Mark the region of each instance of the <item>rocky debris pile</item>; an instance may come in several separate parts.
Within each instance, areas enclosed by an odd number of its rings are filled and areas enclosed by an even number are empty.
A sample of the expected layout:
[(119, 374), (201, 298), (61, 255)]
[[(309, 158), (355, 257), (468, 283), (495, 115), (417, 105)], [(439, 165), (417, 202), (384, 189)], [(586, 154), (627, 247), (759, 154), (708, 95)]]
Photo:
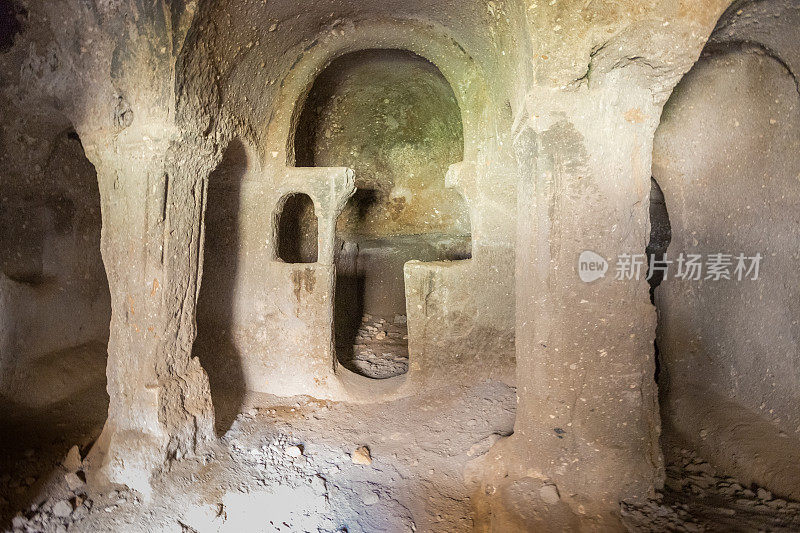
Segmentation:
[(770, 491), (760, 487), (747, 485), (732, 477), (720, 474), (714, 467), (687, 449), (673, 448), (672, 459), (666, 467), (665, 491), (657, 499), (641, 504), (622, 503), (622, 513), (630, 529), (636, 531), (725, 531), (730, 529), (760, 531), (767, 523), (770, 531), (800, 531), (800, 503), (775, 497)]
[(81, 523), (91, 515), (100, 514), (110, 514), (120, 508), (132, 505), (137, 507), (140, 503), (138, 496), (128, 492), (115, 490), (89, 497), (82, 489), (78, 491), (63, 493), (59, 496), (53, 496), (39, 504), (34, 504), (24, 513), (19, 513), (13, 518), (11, 526), (14, 533), (52, 532), (56, 533), (82, 530)]
[(55, 532), (66, 532), (71, 526), (87, 517), (93, 508), (93, 501), (82, 496), (73, 496), (67, 499), (48, 499), (40, 505), (32, 504), (27, 513), (18, 513), (12, 520), (12, 532), (38, 532), (42, 531)]
[(669, 505), (656, 500), (650, 500), (642, 504), (632, 504), (624, 502), (621, 507), (622, 516), (630, 531), (660, 531), (693, 532), (706, 531), (701, 523), (691, 516), (686, 505), (681, 504)]
[(12, 520), (11, 527), (13, 532), (65, 532), (88, 517), (91, 513), (102, 512), (111, 513), (120, 506), (130, 504), (137, 505), (139, 501), (138, 497), (128, 493), (113, 490), (105, 494), (96, 494), (96, 500), (87, 496), (86, 483), (80, 451), (77, 445), (71, 448), (59, 466), (56, 475), (61, 477), (43, 501), (33, 503), (26, 511), (18, 513)]
[[(789, 516), (800, 517), (800, 503), (774, 497), (770, 491), (756, 486), (747, 486), (733, 477), (721, 475), (708, 463), (698, 458), (690, 450), (682, 449), (676, 451), (680, 458), (666, 466), (667, 477), (665, 484), (671, 491), (694, 495), (697, 498), (703, 499), (712, 498), (728, 501), (732, 500), (736, 507), (765, 512), (776, 510)], [(724, 514), (734, 514), (729, 511)]]
[(293, 441), (288, 435), (278, 434), (269, 441), (257, 447), (248, 448), (236, 439), (230, 440), (230, 445), (233, 451), (240, 455), (242, 462), (255, 468), (258, 472), (257, 478), (261, 480), (264, 485), (272, 482), (287, 483), (303, 479), (310, 484), (318, 481), (315, 475), (316, 469), (313, 465), (310, 457), (306, 456), (303, 444)]
[(343, 362), (348, 368), (362, 375), (376, 379), (383, 379), (407, 373), (409, 356), (408, 351), (408, 333), (405, 315), (395, 315), (391, 321), (383, 318), (374, 319), (370, 314), (362, 316), (362, 322), (356, 337), (351, 361)]

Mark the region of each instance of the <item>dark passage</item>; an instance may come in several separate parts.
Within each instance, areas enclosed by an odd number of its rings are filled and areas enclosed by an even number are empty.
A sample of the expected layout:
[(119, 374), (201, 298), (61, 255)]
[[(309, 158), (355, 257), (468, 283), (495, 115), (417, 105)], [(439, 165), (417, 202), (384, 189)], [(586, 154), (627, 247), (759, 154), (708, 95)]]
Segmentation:
[[(651, 177), (650, 209), (649, 209), (651, 229), (649, 242), (646, 248), (646, 253), (648, 261), (648, 265), (653, 264), (657, 265), (666, 258), (666, 253), (672, 237), (670, 221), (663, 192), (655, 179)], [(662, 283), (664, 276), (664, 271), (655, 268), (651, 277), (649, 275), (650, 293), (650, 300), (655, 306), (655, 289)], [(658, 341), (654, 340), (655, 372), (654, 379), (658, 384), (661, 377), (661, 360)]]

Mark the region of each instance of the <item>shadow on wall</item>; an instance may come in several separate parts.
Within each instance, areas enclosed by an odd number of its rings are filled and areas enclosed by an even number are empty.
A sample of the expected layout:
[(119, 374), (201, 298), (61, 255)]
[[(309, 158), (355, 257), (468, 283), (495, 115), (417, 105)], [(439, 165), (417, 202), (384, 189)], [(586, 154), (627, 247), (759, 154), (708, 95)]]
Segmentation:
[(198, 357), (209, 377), (218, 435), (222, 435), (228, 430), (239, 413), (246, 393), (242, 357), (234, 341), (234, 307), (239, 269), (240, 230), (239, 217), (243, 178), (247, 168), (247, 155), (245, 147), (241, 141), (235, 139), (228, 147), (220, 164), (208, 179), (204, 220), (204, 247), (201, 285), (197, 307), (197, 337), (193, 346), (193, 355)]
[[(365, 314), (366, 272), (358, 267), (358, 258), (359, 248), (356, 242), (342, 242), (337, 250), (336, 261), (336, 273), (334, 297), (334, 311), (335, 337), (337, 357), (340, 363), (346, 362), (352, 359), (359, 331), (362, 326), (362, 318)], [(388, 277), (389, 273), (383, 273)]]
[[(651, 177), (651, 186), (649, 214), (650, 218), (650, 239), (645, 251), (649, 264), (654, 266), (652, 274), (648, 271), (648, 282), (650, 286), (650, 301), (655, 307), (655, 292), (664, 279), (664, 269), (668, 264), (667, 250), (672, 237), (670, 220), (663, 192), (655, 178)], [(661, 356), (657, 337), (654, 341), (655, 381), (660, 384), (662, 367)], [(662, 387), (660, 392), (664, 392)]]

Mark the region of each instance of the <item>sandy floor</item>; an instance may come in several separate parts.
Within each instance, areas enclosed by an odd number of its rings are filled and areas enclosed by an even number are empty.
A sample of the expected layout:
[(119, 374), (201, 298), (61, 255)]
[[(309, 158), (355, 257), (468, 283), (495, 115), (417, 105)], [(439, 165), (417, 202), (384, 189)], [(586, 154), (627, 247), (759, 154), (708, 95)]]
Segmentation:
[[(185, 460), (155, 479), (153, 496), (149, 499), (120, 487), (100, 493), (90, 491), (60, 462), (74, 443), (84, 452), (100, 430), (107, 400), (101, 379), (83, 388), (72, 398), (36, 409), (6, 402), (2, 415), (3, 440), (0, 485), (0, 530), (29, 531), (234, 531), (412, 532), (417, 531), (456, 532), (471, 531), (469, 488), (463, 479), (466, 463), (486, 452), (493, 442), (512, 431), (516, 399), (514, 389), (495, 381), (460, 387), (381, 404), (359, 405), (318, 401), (307, 397), (281, 398), (264, 395), (248, 396), (228, 432), (201, 457)], [(743, 485), (719, 473), (687, 450), (669, 447), (667, 489), (660, 499), (638, 507), (622, 506), (626, 522), (632, 531), (800, 531), (800, 505)], [(219, 406), (232, 411), (236, 406)]]
[[(92, 510), (79, 511), (80, 520), (55, 518), (53, 510), (58, 501), (74, 496), (61, 487), (49, 489), (50, 499), (25, 513), (35, 521), (17, 519), (17, 526), (32, 524), (47, 531), (64, 524), (77, 531), (398, 531), (465, 531), (470, 529), (468, 489), (464, 484), (462, 471), (467, 461), (486, 450), (497, 434), (508, 434), (513, 428), (515, 391), (503, 384), (486, 382), (446, 396), (423, 396), (372, 406), (322, 402), (306, 398), (282, 399), (266, 396), (256, 398), (260, 408), (246, 407), (247, 414), (239, 416), (219, 444), (209, 448), (207, 457), (186, 461), (157, 480), (153, 499), (146, 503), (141, 496), (120, 492), (87, 495)], [(354, 464), (352, 453), (362, 445), (369, 449), (372, 464)]]

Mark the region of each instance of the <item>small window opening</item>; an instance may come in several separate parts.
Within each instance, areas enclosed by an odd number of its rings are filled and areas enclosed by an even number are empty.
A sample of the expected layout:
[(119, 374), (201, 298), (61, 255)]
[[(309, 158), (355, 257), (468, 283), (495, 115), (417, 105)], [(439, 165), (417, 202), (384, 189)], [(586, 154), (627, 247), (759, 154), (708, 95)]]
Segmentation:
[(318, 224), (312, 199), (307, 194), (293, 194), (285, 200), (279, 215), (278, 226), (278, 257), (286, 263), (315, 263), (318, 259)]

